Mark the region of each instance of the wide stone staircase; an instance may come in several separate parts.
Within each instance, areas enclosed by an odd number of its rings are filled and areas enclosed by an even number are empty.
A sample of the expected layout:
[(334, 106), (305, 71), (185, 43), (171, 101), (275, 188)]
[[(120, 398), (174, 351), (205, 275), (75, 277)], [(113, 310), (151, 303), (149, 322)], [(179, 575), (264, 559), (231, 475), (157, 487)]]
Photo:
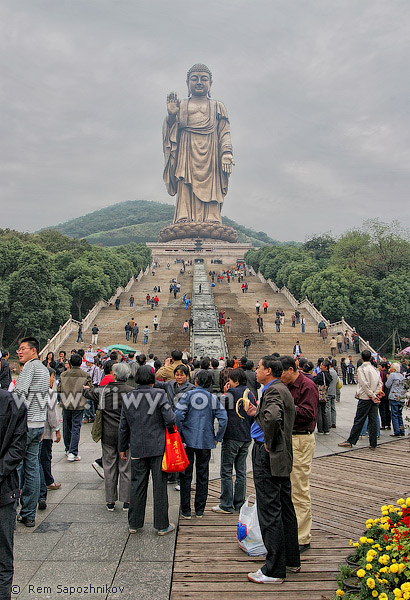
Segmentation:
[[(184, 274), (180, 273), (181, 263), (170, 263), (170, 269), (163, 263), (155, 269), (155, 276), (150, 272), (142, 277), (140, 281), (135, 283), (129, 291), (121, 294), (119, 311), (114, 305), (103, 308), (94, 320), (99, 328), (98, 343), (99, 348), (117, 344), (125, 344), (140, 352), (147, 354), (152, 352), (162, 360), (169, 355), (171, 350), (176, 348), (189, 350), (189, 338), (183, 331), (183, 321), (190, 316), (190, 311), (185, 309), (182, 302), (182, 297), (185, 292), (190, 297), (192, 290), (192, 274), (186, 270)], [(71, 349), (81, 347), (87, 349), (91, 342), (91, 330), (92, 324), (89, 329), (83, 332), (84, 343), (77, 343), (77, 334), (71, 334), (64, 343), (62, 348), (69, 354)], [(126, 340), (124, 327), (132, 316), (137, 321), (140, 330), (136, 344)], [(146, 294), (155, 295), (154, 286), (160, 286), (161, 291), (158, 295), (160, 301), (158, 306), (152, 310), (146, 303)], [(175, 301), (173, 293), (169, 293), (170, 280), (174, 278), (181, 283), (181, 290)], [(147, 324), (150, 331), (148, 344), (143, 344), (143, 329)], [(156, 314), (159, 322), (158, 330), (154, 332), (153, 318)], [(135, 299), (133, 308), (130, 307), (129, 300), (131, 293)]]
[[(218, 310), (225, 310), (225, 317), (230, 316), (232, 320), (231, 333), (225, 333), (230, 355), (242, 356), (244, 351), (243, 344), (244, 338), (248, 335), (251, 341), (249, 352), (249, 358), (257, 363), (262, 355), (277, 352), (281, 354), (292, 354), (294, 344), (299, 340), (302, 350), (302, 355), (315, 362), (319, 357), (330, 355), (330, 335), (326, 344), (322, 342), (317, 330), (317, 323), (309, 313), (303, 312), (306, 322), (306, 331), (302, 333), (300, 324), (292, 328), (291, 323), (291, 316), (294, 309), (283, 293), (275, 293), (267, 283), (262, 283), (257, 276), (248, 275), (244, 280), (248, 282), (248, 293), (243, 293), (237, 280), (228, 283), (225, 277), (222, 283), (217, 283), (215, 278), (214, 297)], [(283, 310), (285, 314), (285, 322), (281, 327), (281, 331), (277, 334), (275, 324), (276, 312), (278, 308)], [(264, 333), (258, 333), (257, 317), (255, 305), (258, 300), (261, 305), (260, 312), (264, 322)], [(268, 312), (264, 314), (262, 304), (266, 299), (269, 305)], [(214, 265), (207, 264), (208, 269), (216, 270)], [(337, 360), (348, 354), (337, 354)]]

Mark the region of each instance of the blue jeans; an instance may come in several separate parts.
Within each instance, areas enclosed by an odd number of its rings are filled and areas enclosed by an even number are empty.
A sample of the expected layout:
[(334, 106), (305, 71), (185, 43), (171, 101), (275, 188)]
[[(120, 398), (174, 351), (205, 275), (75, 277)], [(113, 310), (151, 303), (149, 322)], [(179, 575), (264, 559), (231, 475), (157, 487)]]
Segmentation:
[(277, 324), (276, 327), (276, 332), (280, 332), (280, 325)]
[(148, 335), (143, 334), (145, 335), (144, 336), (143, 343), (146, 344), (148, 343)]
[(11, 596), (11, 588), (13, 576), (13, 556), (14, 534), (16, 515), (16, 501), (0, 507), (0, 563), (1, 567), (0, 572), (0, 600), (10, 600)]
[[(245, 501), (246, 489), (246, 461), (250, 442), (245, 442), (234, 440), (223, 440), (222, 444), (220, 474), (221, 476), (221, 486), (220, 507), (224, 510), (231, 512), (235, 510), (239, 511)], [(235, 468), (236, 479), (234, 488), (232, 479), (233, 467)]]
[(20, 501), (21, 505), (20, 515), (27, 520), (35, 520), (36, 509), (40, 491), (40, 473), (39, 456), (40, 442), (44, 431), (44, 427), (28, 429), (25, 455), (18, 468), (20, 483), (20, 487), (22, 488)]
[(63, 436), (65, 449), (67, 453), (71, 453), (77, 456), (78, 454), (78, 448), (80, 437), (80, 433), (82, 422), (83, 410), (68, 410), (63, 408), (62, 414), (63, 418)]
[(391, 413), (391, 419), (393, 430), (395, 435), (400, 435), (404, 436), (404, 425), (402, 416), (402, 412), (403, 406), (401, 402), (394, 400), (389, 400), (389, 402)]

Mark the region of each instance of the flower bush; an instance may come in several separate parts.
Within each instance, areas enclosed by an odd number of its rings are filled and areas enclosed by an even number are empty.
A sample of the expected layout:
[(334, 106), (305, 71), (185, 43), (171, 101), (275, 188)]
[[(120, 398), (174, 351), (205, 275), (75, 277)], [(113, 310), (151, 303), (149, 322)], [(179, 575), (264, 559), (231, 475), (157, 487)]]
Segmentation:
[[(345, 591), (342, 584), (336, 592), (336, 598), (342, 598), (346, 600), (363, 600), (376, 598), (380, 600), (395, 600), (401, 598), (405, 600), (410, 600), (410, 497), (405, 500), (401, 497), (397, 502), (397, 506), (385, 505), (381, 507), (381, 517), (366, 520), (366, 533), (356, 542), (350, 541), (352, 552), (349, 558), (351, 563), (356, 563), (355, 573), (357, 590), (350, 592), (347, 586)], [(346, 566), (342, 565), (340, 570), (343, 575), (346, 571)]]

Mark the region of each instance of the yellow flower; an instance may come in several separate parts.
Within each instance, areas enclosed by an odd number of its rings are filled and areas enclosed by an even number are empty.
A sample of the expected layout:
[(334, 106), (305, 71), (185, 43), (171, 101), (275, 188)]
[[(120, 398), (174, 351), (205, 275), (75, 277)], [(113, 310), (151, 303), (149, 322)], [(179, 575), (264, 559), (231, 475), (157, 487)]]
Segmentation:
[(375, 580), (372, 578), (368, 578), (366, 582), (368, 587), (371, 589), (374, 589), (375, 585)]
[(367, 537), (363, 536), (359, 538), (360, 543), (363, 544), (367, 543), (368, 541)]
[(398, 573), (399, 569), (399, 566), (395, 563), (390, 566), (390, 572), (393, 573)]
[(336, 595), (340, 597), (344, 596), (345, 592), (343, 590), (339, 589), (336, 591)]
[(355, 542), (351, 545), (353, 545), (353, 547), (359, 547), (360, 544), (357, 542)]
[(409, 592), (410, 590), (410, 583), (408, 582), (406, 582), (401, 585), (401, 590), (404, 592)]
[(403, 598), (406, 600), (410, 599), (410, 592), (406, 592), (403, 594)]
[(410, 498), (409, 496), (406, 500), (406, 506), (409, 507), (410, 507)]
[(397, 500), (397, 503), (399, 506), (405, 504), (405, 500), (402, 498), (401, 498)]
[(378, 560), (380, 564), (387, 565), (390, 560), (390, 558), (387, 554), (383, 554), (385, 555), (380, 556)]
[(379, 600), (388, 600), (388, 597), (384, 592), (379, 595)]
[(389, 511), (387, 510), (383, 510), (382, 513), (383, 516), (387, 516), (389, 515)]
[(379, 596), (378, 595), (378, 594), (377, 590), (373, 590), (372, 592), (372, 596), (375, 597)]
[(387, 566), (383, 566), (385, 567), (380, 568), (380, 573), (385, 573), (389, 571), (389, 568)]
[(369, 562), (366, 566), (366, 570), (371, 570), (372, 568), (372, 564), (370, 563)]
[(350, 538), (349, 545), (350, 546), (354, 545), (353, 544), (352, 538), (351, 540)]
[(370, 544), (373, 544), (374, 542), (375, 541), (371, 538), (367, 538), (367, 542)]
[(393, 591), (393, 592), (395, 596), (395, 598), (401, 598), (403, 597), (402, 594), (401, 590), (397, 588), (396, 587)]
[(388, 510), (388, 506), (387, 505), (383, 505), (381, 508), (381, 511), (385, 511)]
[(362, 578), (364, 577), (366, 573), (365, 574), (365, 570), (361, 569), (359, 569), (356, 574), (357, 574), (357, 577)]

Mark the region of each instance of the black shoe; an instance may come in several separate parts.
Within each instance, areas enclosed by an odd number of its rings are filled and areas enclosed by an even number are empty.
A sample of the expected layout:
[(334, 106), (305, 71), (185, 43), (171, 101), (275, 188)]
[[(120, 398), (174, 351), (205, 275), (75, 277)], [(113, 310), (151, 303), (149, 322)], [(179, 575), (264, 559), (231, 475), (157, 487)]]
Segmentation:
[(45, 510), (47, 508), (47, 504), (45, 499), (40, 499), (38, 502), (38, 509), (41, 510)]
[(299, 550), (300, 554), (310, 549), (310, 543), (306, 543), (308, 544), (299, 544)]
[(27, 517), (23, 517), (19, 514), (17, 517), (17, 521), (22, 523), (23, 524), (27, 527), (34, 527), (35, 525), (35, 521), (33, 520), (27, 519)]
[(94, 462), (102, 468), (103, 468), (102, 459), (103, 458), (99, 458), (94, 461)]

